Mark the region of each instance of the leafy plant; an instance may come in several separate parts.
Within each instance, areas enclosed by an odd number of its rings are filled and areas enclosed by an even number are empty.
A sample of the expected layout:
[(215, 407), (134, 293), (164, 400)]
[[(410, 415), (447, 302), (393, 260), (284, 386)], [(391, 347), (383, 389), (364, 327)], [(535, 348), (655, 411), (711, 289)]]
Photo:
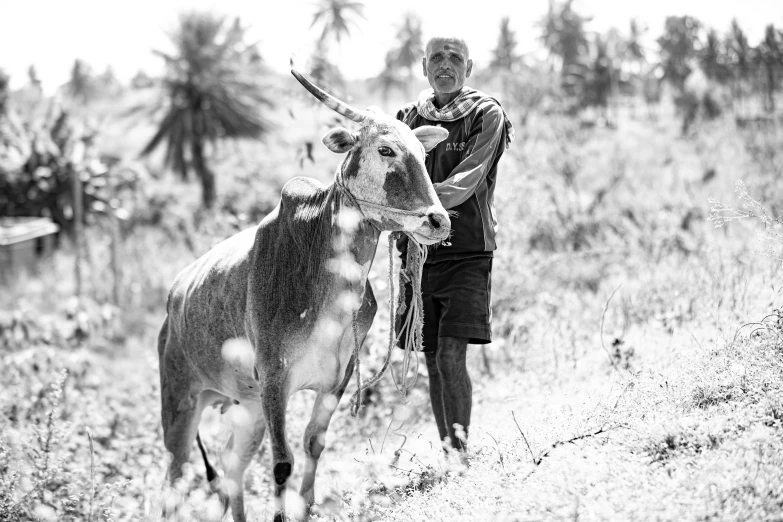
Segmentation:
[(141, 188), (141, 176), (138, 170), (119, 165), (117, 169), (111, 169), (99, 156), (95, 143), (100, 132), (52, 101), (47, 117), (40, 121), (27, 121), (12, 125), (14, 116), (8, 116), (9, 132), (12, 141), (5, 147), (15, 148), (17, 159), (0, 164), (0, 216), (48, 216), (64, 230), (69, 231), (73, 225), (74, 214), (73, 203), (74, 177), (79, 176), (82, 188), (83, 213), (88, 223), (111, 214), (125, 215), (117, 195), (118, 191), (133, 193)]

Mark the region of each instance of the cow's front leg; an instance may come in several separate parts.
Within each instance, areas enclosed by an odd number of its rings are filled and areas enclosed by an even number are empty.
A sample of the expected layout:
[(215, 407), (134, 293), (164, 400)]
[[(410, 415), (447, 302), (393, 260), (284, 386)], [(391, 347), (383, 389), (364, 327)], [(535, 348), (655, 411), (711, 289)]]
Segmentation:
[(274, 522), (286, 522), (284, 501), (287, 482), (293, 470), (294, 458), (287, 441), (285, 429), (285, 419), (288, 396), (283, 379), (269, 379), (264, 387), (263, 409), (270, 438), (275, 499), (275, 509)]
[(300, 495), (304, 501), (307, 510), (314, 502), (314, 482), (319, 459), (321, 454), (325, 447), (325, 438), (330, 421), (349, 382), (354, 370), (354, 358), (352, 357), (347, 366), (344, 379), (338, 387), (331, 392), (319, 393), (316, 397), (310, 421), (306, 428), (304, 438), (304, 448), (306, 460), (304, 475), (300, 491)]

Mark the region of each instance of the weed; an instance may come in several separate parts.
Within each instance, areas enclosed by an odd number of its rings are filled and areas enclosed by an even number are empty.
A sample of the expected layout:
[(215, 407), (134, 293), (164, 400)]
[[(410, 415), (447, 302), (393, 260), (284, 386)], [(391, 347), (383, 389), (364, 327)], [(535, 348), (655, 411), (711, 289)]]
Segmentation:
[(634, 347), (630, 345), (626, 346), (625, 341), (620, 338), (615, 338), (611, 344), (611, 358), (616, 366), (626, 370), (631, 371), (633, 366), (632, 361), (634, 357), (635, 351)]
[(778, 399), (768, 398), (768, 403), (765, 409), (765, 416), (764, 425), (772, 427), (779, 427), (783, 426), (783, 403)]
[(11, 468), (12, 454), (11, 449), (4, 438), (0, 438), (0, 522), (9, 522), (21, 519), (25, 512), (24, 495), (19, 496), (18, 491), (20, 479), (20, 473), (16, 470)]
[[(707, 219), (712, 222), (716, 228), (721, 227), (727, 223), (740, 220), (753, 219), (760, 221), (764, 226), (763, 230), (758, 232), (756, 238), (761, 242), (770, 246), (752, 251), (779, 261), (783, 262), (783, 253), (780, 249), (783, 245), (783, 222), (768, 211), (761, 202), (753, 198), (749, 193), (743, 181), (739, 180), (735, 183), (735, 190), (741, 202), (741, 209), (736, 209), (727, 205), (712, 197), (708, 199), (711, 205), (710, 215)], [(763, 242), (771, 242), (771, 245)]]
[(694, 407), (703, 409), (712, 406), (731, 401), (737, 398), (736, 387), (730, 384), (708, 384), (695, 386), (691, 396), (691, 402)]
[(705, 451), (717, 448), (724, 441), (723, 436), (711, 433), (700, 433), (693, 431), (667, 432), (661, 439), (651, 441), (645, 446), (645, 450), (651, 458), (651, 462), (658, 462), (663, 463), (678, 455), (699, 454)]

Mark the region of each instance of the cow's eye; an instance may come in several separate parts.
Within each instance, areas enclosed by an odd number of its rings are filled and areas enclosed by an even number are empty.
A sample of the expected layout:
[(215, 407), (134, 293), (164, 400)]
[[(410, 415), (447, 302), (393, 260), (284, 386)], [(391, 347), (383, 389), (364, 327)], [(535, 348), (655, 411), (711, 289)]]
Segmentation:
[(395, 152), (389, 147), (385, 146), (380, 146), (382, 147), (379, 147), (378, 151), (382, 156), (391, 157), (395, 156)]

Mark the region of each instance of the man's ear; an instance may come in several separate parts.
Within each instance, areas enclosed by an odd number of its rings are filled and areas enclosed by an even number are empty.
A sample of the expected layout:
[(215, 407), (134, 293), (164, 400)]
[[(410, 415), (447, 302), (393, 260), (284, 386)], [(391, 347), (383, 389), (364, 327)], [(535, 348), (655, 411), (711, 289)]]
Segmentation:
[(423, 74), (426, 78), (427, 76), (427, 61), (426, 57), (423, 57), (422, 60), (422, 66)]
[(468, 59), (467, 61), (467, 65), (466, 78), (470, 77), (471, 76), (473, 63), (472, 59)]
[(413, 130), (414, 135), (416, 136), (423, 145), (426, 151), (428, 152), (434, 148), (439, 143), (447, 138), (449, 134), (447, 130), (441, 127), (431, 126), (422, 126)]
[(358, 143), (358, 135), (352, 133), (348, 130), (342, 127), (338, 127), (333, 129), (332, 129), (323, 137), (322, 141), (329, 150), (336, 153), (345, 153), (352, 149)]

